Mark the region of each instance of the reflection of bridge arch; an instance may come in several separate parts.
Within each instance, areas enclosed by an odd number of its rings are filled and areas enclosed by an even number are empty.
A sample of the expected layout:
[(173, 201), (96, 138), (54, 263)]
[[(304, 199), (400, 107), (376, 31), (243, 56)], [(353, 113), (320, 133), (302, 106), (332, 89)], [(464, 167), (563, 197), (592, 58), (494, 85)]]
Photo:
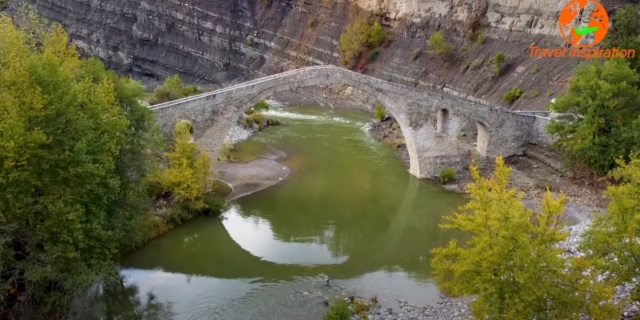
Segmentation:
[[(201, 275), (227, 279), (246, 278), (262, 278), (270, 280), (290, 280), (292, 276), (316, 276), (323, 273), (337, 279), (352, 278), (387, 268), (389, 261), (384, 257), (404, 248), (398, 244), (404, 229), (408, 227), (411, 221), (407, 219), (417, 195), (419, 180), (410, 178), (405, 195), (396, 215), (383, 235), (372, 245), (347, 253), (348, 259), (342, 263), (306, 266), (287, 264), (279, 264), (267, 261), (250, 253), (235, 242), (221, 221), (203, 221), (214, 219), (210, 217), (199, 217), (140, 249), (136, 254), (124, 259), (122, 266), (130, 266), (140, 269), (160, 269), (164, 271), (192, 275)], [(152, 252), (167, 252), (167, 255), (148, 255), (144, 252), (148, 250)], [(175, 248), (176, 239), (167, 237), (179, 237), (181, 248)], [(198, 241), (189, 241), (194, 237), (199, 237)]]
[[(536, 117), (494, 108), (434, 89), (415, 89), (332, 66), (315, 66), (290, 71), (254, 80), (219, 90), (150, 107), (156, 112), (158, 121), (164, 133), (169, 136), (175, 122), (183, 118), (194, 123), (196, 140), (210, 153), (217, 154), (226, 135), (244, 111), (257, 101), (278, 93), (310, 88), (327, 88), (337, 91), (346, 87), (359, 92), (371, 102), (381, 102), (386, 106), (389, 113), (395, 117), (405, 138), (410, 158), (410, 173), (420, 178), (437, 176), (439, 169), (444, 166), (452, 166), (459, 170), (468, 163), (469, 145), (457, 142), (457, 134), (461, 123), (480, 120), (491, 134), (486, 135), (486, 156), (502, 155), (507, 156), (520, 153), (523, 145), (527, 143), (546, 142), (542, 127)], [(437, 134), (437, 114), (442, 109), (447, 110), (447, 134)]]

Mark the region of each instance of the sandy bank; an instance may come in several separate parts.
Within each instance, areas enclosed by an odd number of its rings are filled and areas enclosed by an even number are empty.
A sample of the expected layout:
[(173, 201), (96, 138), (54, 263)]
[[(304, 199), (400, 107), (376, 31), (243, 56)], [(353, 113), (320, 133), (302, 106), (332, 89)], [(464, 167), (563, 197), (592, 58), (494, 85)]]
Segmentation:
[(217, 163), (214, 168), (216, 178), (226, 183), (231, 187), (232, 191), (225, 199), (230, 201), (238, 198), (264, 189), (286, 179), (291, 172), (290, 168), (272, 159), (264, 158), (260, 158), (246, 163)]

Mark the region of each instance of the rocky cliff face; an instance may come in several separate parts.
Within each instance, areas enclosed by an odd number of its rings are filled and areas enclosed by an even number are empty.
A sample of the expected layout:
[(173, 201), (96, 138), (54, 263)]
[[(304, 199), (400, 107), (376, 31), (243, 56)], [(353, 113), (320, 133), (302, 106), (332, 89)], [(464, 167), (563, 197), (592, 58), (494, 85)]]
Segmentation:
[[(79, 48), (87, 54), (100, 57), (109, 67), (145, 80), (157, 81), (177, 73), (189, 81), (218, 87), (268, 74), (314, 64), (340, 64), (338, 41), (347, 24), (357, 17), (374, 17), (392, 32), (393, 40), (362, 72), (387, 80), (415, 86), (442, 86), (488, 101), (493, 104), (516, 109), (543, 109), (547, 101), (562, 89), (576, 60), (570, 59), (529, 59), (529, 46), (534, 43), (540, 46), (562, 46), (564, 42), (557, 34), (556, 17), (565, 0), (231, 0), (25, 0), (35, 6), (42, 15), (51, 20), (61, 22)], [(454, 58), (446, 61), (425, 52), (425, 43), (429, 35), (436, 30), (443, 30), (448, 42), (454, 45)], [(491, 75), (491, 59), (499, 51), (506, 53), (508, 65), (504, 74), (494, 79)], [(502, 94), (515, 85), (530, 94), (508, 107), (501, 100)], [(473, 20), (477, 21), (486, 41), (482, 44), (465, 39), (466, 25)], [(14, 12), (19, 0), (9, 0), (8, 12)], [(611, 10), (622, 3), (603, 4)], [(424, 53), (412, 60), (412, 53), (420, 50)]]

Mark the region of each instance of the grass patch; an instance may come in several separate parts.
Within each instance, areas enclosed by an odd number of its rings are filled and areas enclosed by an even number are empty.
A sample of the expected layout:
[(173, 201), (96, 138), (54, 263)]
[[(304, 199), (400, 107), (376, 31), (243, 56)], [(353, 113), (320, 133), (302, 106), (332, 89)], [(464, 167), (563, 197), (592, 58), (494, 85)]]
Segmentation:
[(529, 95), (530, 97), (534, 98), (538, 96), (539, 94), (537, 90), (532, 90)]
[(350, 313), (348, 305), (346, 301), (340, 300), (336, 300), (330, 307), (328, 311), (324, 314), (323, 320), (350, 320)]
[(439, 179), (442, 184), (447, 184), (453, 181), (456, 177), (456, 173), (454, 169), (450, 167), (446, 167), (441, 169), (439, 175)]
[(531, 74), (534, 75), (537, 73), (538, 69), (536, 64), (534, 64), (531, 69)]

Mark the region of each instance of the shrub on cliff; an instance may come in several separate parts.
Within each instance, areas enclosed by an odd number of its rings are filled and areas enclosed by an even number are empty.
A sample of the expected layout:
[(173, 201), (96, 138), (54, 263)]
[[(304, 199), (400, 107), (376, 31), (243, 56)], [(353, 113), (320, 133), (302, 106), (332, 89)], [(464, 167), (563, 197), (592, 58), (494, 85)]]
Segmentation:
[(523, 91), (517, 87), (514, 86), (508, 91), (503, 95), (503, 101), (509, 104), (511, 104), (521, 97), (524, 93), (524, 91)]
[(504, 65), (503, 64), (506, 59), (506, 56), (501, 52), (499, 52), (494, 55), (492, 62), (493, 66), (492, 72), (493, 70), (493, 75), (496, 76), (500, 75), (504, 69)]
[(388, 32), (384, 30), (378, 22), (371, 23), (364, 19), (356, 19), (353, 24), (348, 25), (345, 31), (340, 37), (339, 46), (343, 55), (342, 60), (343, 65), (350, 67), (354, 65), (360, 56), (368, 49), (374, 50), (382, 44), (388, 37)]
[(640, 149), (640, 108), (639, 75), (631, 69), (626, 61), (621, 59), (610, 59), (603, 63), (595, 62), (578, 65), (575, 70), (567, 91), (558, 95), (554, 103), (549, 104), (550, 111), (572, 114), (574, 121), (552, 119), (546, 131), (557, 138), (553, 145), (562, 151), (569, 165), (584, 165), (599, 173), (605, 173), (615, 167), (615, 159), (621, 157), (627, 161), (631, 152)]
[(447, 246), (433, 249), (431, 263), (435, 279), (442, 290), (453, 296), (476, 296), (475, 301), (470, 304), (474, 319), (581, 319), (580, 313), (589, 314), (592, 319), (617, 319), (618, 312), (610, 302), (614, 289), (598, 280), (598, 274), (581, 258), (563, 258), (558, 243), (566, 239), (567, 233), (563, 231), (559, 218), (564, 209), (564, 198), (562, 194), (554, 200), (548, 190), (542, 201), (538, 215), (526, 209), (521, 201), (523, 195), (508, 187), (510, 168), (506, 167), (502, 158), (496, 158), (494, 175), (489, 178), (481, 177), (474, 161), (469, 168), (474, 182), (468, 185), (466, 192), (472, 199), (457, 212), (445, 217), (446, 223), (440, 227), (464, 231), (471, 236), (461, 246), (453, 239)]
[(184, 86), (178, 74), (170, 77), (166, 78), (162, 86), (156, 88), (154, 92), (149, 101), (151, 105), (174, 100), (197, 94), (201, 93), (196, 86), (192, 85)]
[(250, 115), (257, 112), (269, 110), (270, 106), (266, 101), (262, 100), (261, 100), (246, 111), (245, 110), (245, 114)]
[(0, 289), (0, 317), (21, 318), (20, 311), (28, 310), (33, 319), (60, 318), (75, 295), (84, 295), (88, 287), (105, 274), (111, 271), (118, 256), (144, 238), (143, 225), (150, 200), (146, 188), (146, 177), (158, 164), (157, 157), (160, 146), (152, 112), (137, 102), (142, 91), (141, 84), (111, 72), (98, 59), (81, 59), (60, 24), (48, 24), (35, 16), (35, 11), (19, 12), (22, 27), (18, 30), (7, 16), (0, 14), (0, 159)]
[(446, 43), (445, 40), (444, 35), (442, 31), (437, 31), (432, 33), (427, 41), (427, 45), (430, 53), (437, 55), (443, 55), (448, 53), (452, 50), (452, 46)]
[(622, 160), (618, 159), (620, 166), (610, 173), (611, 177), (622, 181), (622, 184), (608, 187), (607, 194), (611, 199), (606, 212), (596, 216), (591, 226), (585, 233), (579, 251), (587, 253), (588, 259), (592, 260), (602, 274), (616, 285), (627, 283), (631, 284), (632, 297), (635, 302), (640, 296), (640, 288), (635, 280), (640, 272), (640, 243), (638, 239), (640, 232), (640, 182), (640, 156), (636, 154), (631, 157), (630, 162), (625, 164)]

